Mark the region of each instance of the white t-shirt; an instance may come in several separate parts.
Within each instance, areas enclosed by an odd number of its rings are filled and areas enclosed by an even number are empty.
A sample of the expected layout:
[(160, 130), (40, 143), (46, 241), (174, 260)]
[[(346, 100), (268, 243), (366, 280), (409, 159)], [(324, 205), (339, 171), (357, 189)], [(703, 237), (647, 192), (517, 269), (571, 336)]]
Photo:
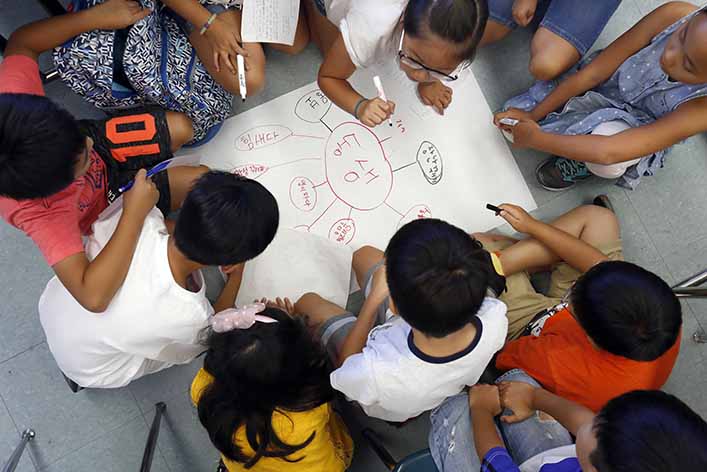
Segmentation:
[[(200, 285), (199, 292), (191, 292), (178, 285), (172, 276), (167, 251), (168, 235), (161, 212), (155, 208), (146, 217), (126, 279), (105, 312), (98, 315), (85, 310), (55, 277), (49, 281), (39, 301), (40, 319), (51, 351), (59, 367), (65, 375), (84, 387), (112, 388), (124, 386), (143, 375), (153, 373), (176, 364), (188, 363), (205, 349), (198, 343), (200, 330), (206, 326), (213, 309), (205, 296), (205, 285), (200, 271), (195, 274), (196, 283)], [(87, 239), (86, 255), (91, 261), (106, 244), (116, 228), (121, 212), (117, 212), (105, 221), (98, 221), (93, 225), (94, 234)]]
[(401, 36), (395, 33), (397, 27), (408, 4), (408, 0), (326, 0), (325, 4), (328, 19), (338, 27), (342, 35), (346, 49), (354, 65), (358, 68), (365, 68), (394, 56)]
[(343, 393), (350, 399), (359, 403), (367, 415), (389, 421), (401, 422), (439, 406), (447, 397), (460, 393), (464, 387), (476, 383), (496, 352), (504, 345), (507, 330), (506, 305), (497, 299), (486, 297), (473, 322), (477, 329), (476, 337), (467, 349), (455, 355), (444, 358), (435, 358), (425, 355), (413, 344), (411, 328), (401, 317), (396, 316), (386, 323), (371, 330), (366, 345), (361, 353), (348, 357), (340, 368), (331, 373), (330, 379), (332, 386)]

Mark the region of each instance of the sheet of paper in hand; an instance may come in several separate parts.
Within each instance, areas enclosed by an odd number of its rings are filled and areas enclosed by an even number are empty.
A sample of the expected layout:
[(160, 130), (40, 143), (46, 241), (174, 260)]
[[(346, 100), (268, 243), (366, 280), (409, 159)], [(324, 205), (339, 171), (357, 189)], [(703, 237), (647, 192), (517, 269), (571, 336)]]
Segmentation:
[(290, 45), (294, 43), (299, 15), (300, 0), (245, 0), (242, 7), (241, 34), (243, 42), (273, 43)]

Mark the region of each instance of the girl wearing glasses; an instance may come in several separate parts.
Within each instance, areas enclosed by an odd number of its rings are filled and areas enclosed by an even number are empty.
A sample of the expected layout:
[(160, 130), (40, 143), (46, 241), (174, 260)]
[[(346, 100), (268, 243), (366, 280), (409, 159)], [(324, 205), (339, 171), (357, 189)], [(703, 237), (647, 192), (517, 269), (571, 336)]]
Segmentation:
[(472, 61), (486, 24), (488, 12), (485, 0), (305, 0), (311, 36), (324, 55), (324, 61), (319, 70), (318, 81), (320, 88), (336, 105), (350, 113), (364, 124), (373, 127), (386, 121), (394, 111), (395, 103), (381, 99), (364, 97), (353, 88), (348, 80), (357, 68), (364, 68), (386, 60), (396, 60), (409, 79), (418, 83), (418, 90), (422, 103), (434, 107), (441, 115), (452, 99), (452, 89), (443, 84), (457, 79), (460, 71)]

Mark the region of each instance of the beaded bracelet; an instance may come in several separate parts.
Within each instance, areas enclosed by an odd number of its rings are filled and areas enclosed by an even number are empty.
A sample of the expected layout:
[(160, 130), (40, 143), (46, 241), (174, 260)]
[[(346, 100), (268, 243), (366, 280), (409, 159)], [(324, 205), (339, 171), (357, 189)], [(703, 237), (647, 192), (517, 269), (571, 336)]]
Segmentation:
[(366, 98), (361, 98), (356, 104), (354, 108), (353, 115), (356, 119), (360, 119), (358, 117), (358, 112), (361, 105), (369, 99)]
[(203, 36), (216, 19), (217, 15), (216, 13), (212, 13), (208, 20), (207, 21), (202, 27), (199, 33), (199, 34)]

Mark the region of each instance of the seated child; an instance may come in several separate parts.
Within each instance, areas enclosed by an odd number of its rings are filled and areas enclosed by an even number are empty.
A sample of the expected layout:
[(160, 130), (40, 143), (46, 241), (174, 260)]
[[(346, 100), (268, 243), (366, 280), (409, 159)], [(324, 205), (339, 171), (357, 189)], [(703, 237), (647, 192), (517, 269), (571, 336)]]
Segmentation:
[[(273, 239), (278, 227), (279, 215), (276, 200), (261, 184), (229, 173), (212, 171), (203, 175), (188, 194), (176, 222), (173, 235), (168, 234), (163, 215), (154, 208), (145, 219), (125, 281), (106, 310), (99, 315), (92, 315), (78, 303), (56, 277), (50, 280), (39, 302), (40, 319), (51, 351), (58, 365), (65, 375), (81, 386), (104, 388), (121, 387), (138, 378), (177, 364), (187, 363), (204, 350), (199, 341), (199, 334), (213, 313), (233, 306), (242, 277), (243, 263), (261, 253)], [(95, 234), (88, 239), (87, 250), (89, 258), (99, 257), (114, 233), (121, 217), (117, 214), (106, 220), (100, 220), (94, 226)], [(206, 289), (200, 268), (219, 265), (230, 276), (213, 308), (205, 297)]]
[[(516, 381), (503, 381), (497, 386), (479, 385), (472, 388), (468, 397), (460, 395), (449, 400), (433, 414), (433, 429), (430, 434), (430, 444), (439, 472), (462, 472), (475, 471), (518, 472), (675, 472), (707, 470), (707, 423), (678, 398), (658, 390), (641, 390), (629, 392), (611, 400), (596, 414), (581, 406), (544, 390), (518, 370), (514, 375)], [(453, 418), (461, 414), (464, 427), (453, 421), (444, 424), (443, 418)], [(442, 438), (454, 438), (453, 446)], [(457, 408), (462, 402), (470, 406), (463, 409)], [(576, 437), (576, 447), (572, 442), (570, 434)], [(493, 419), (504, 411), (498, 422)]]
[(385, 122), (395, 110), (395, 104), (377, 97), (366, 98), (353, 88), (349, 79), (357, 69), (367, 68), (379, 63), (395, 61), (411, 81), (416, 82), (420, 99), (424, 104), (433, 107), (441, 116), (452, 101), (453, 90), (445, 84), (459, 79), (461, 72), (471, 65), (486, 25), (488, 13), (486, 0), (304, 0), (312, 38), (325, 56), (319, 71), (318, 80), (321, 90), (338, 106), (366, 125), (372, 127)]
[[(131, 2), (112, 0), (78, 14), (66, 14), (32, 23), (15, 31), (9, 39), (0, 72), (0, 215), (5, 221), (26, 233), (35, 243), (62, 283), (83, 307), (92, 312), (104, 311), (125, 279), (144, 219), (155, 204), (165, 213), (180, 206), (191, 183), (207, 169), (200, 167), (176, 167), (154, 177), (154, 183), (137, 169), (151, 166), (170, 157), (175, 150), (191, 139), (191, 122), (184, 115), (155, 109), (134, 111), (110, 120), (79, 122), (45, 97), (37, 62), (39, 54), (54, 47), (83, 30), (95, 28), (120, 28), (139, 20), (145, 14)], [(111, 200), (119, 195), (118, 189), (134, 178), (136, 184), (124, 194), (124, 210), (116, 231), (99, 256), (90, 262), (83, 251), (82, 236), (90, 232), (91, 225)]]
[(215, 447), (222, 453), (222, 460), (228, 471), (280, 472), (295, 471), (320, 472), (342, 472), (350, 466), (353, 453), (353, 443), (345, 425), (332, 406), (334, 392), (329, 383), (329, 368), (325, 353), (312, 339), (302, 321), (291, 316), (291, 306), (258, 303), (238, 309), (230, 309), (213, 317), (206, 341), (207, 351), (202, 369), (197, 373), (191, 388), (191, 397), (198, 410), (199, 418)]
[(578, 62), (581, 57), (588, 52), (620, 4), (622, 0), (604, 0), (594, 1), (591, 8), (586, 8), (586, 4), (572, 0), (488, 0), (489, 18), (481, 44), (485, 45), (503, 39), (516, 28), (538, 25), (530, 45), (530, 56), (529, 71), (537, 80), (552, 80)]
[[(501, 204), (501, 216), (519, 232), (528, 234), (530, 238), (518, 242), (491, 236), (478, 236), (489, 251), (499, 251), (500, 261), (507, 278), (507, 291), (499, 298), (507, 304), (511, 339), (496, 358), (496, 367), (501, 370), (522, 369), (549, 391), (596, 411), (600, 410), (610, 399), (632, 390), (661, 388), (670, 375), (679, 351), (682, 320), (680, 304), (670, 287), (658, 276), (633, 264), (622, 261), (618, 221), (612, 211), (595, 205), (577, 207), (549, 224), (538, 221), (517, 206)], [(537, 293), (529, 281), (528, 269), (553, 266), (550, 288), (547, 295)], [(533, 332), (523, 331), (530, 321)]]
[[(666, 153), (669, 148), (691, 136), (707, 131), (707, 49), (703, 47), (707, 39), (707, 10), (686, 2), (670, 2), (657, 8), (595, 57), (591, 57), (578, 69), (559, 82), (539, 82), (526, 93), (511, 99), (505, 105), (507, 111), (496, 114), (495, 123), (513, 134), (514, 146), (532, 148), (555, 155), (544, 162), (536, 170), (537, 181), (546, 189), (556, 191), (568, 188), (594, 174), (604, 178), (619, 179), (619, 185), (634, 189), (643, 175), (651, 175), (664, 165)], [(515, 127), (500, 124), (499, 120), (506, 117), (521, 120)]]
[[(246, 88), (249, 96), (255, 95), (265, 87), (265, 55), (261, 43), (243, 43), (241, 36), (241, 10), (235, 7), (236, 0), (163, 0), (161, 2), (179, 15), (182, 28), (187, 35), (199, 58), (214, 79), (233, 95), (240, 96), (240, 92), (236, 57), (240, 54), (244, 57), (246, 69)], [(293, 45), (279, 44), (269, 44), (273, 49), (289, 54), (299, 54), (309, 43), (309, 33), (304, 16), (300, 13)]]
[(306, 294), (296, 303), (296, 311), (308, 317), (338, 368), (331, 375), (332, 386), (360, 405), (369, 416), (389, 421), (402, 422), (437, 406), (446, 398), (477, 382), (492, 357), (503, 345), (507, 331), (506, 306), (494, 297), (503, 290), (504, 280), (494, 269), (493, 256), (461, 229), (436, 219), (425, 219), (411, 222), (399, 229), (390, 242), (385, 253), (368, 245), (354, 252), (353, 265), (357, 280), (367, 296), (358, 317), (314, 294)]

